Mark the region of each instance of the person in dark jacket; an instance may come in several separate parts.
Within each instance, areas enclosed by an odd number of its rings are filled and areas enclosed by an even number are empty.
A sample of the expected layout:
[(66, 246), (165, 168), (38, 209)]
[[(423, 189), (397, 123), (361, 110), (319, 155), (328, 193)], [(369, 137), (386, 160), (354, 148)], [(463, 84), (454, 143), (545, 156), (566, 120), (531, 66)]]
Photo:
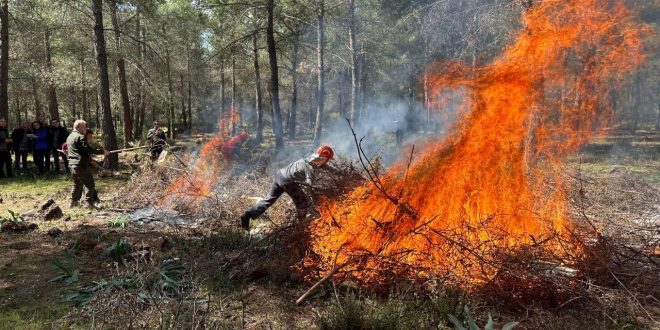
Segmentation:
[(166, 144), (166, 137), (165, 133), (161, 128), (159, 121), (154, 121), (153, 123), (154, 127), (149, 130), (147, 134), (147, 139), (150, 144), (150, 150), (152, 162), (158, 159)]
[(32, 145), (33, 157), (35, 163), (40, 173), (44, 173), (50, 169), (49, 144), (49, 138), (48, 129), (44, 127), (39, 121), (32, 122), (32, 132), (34, 136)]
[(249, 230), (249, 224), (251, 219), (255, 219), (265, 212), (271, 206), (272, 206), (283, 193), (287, 193), (292, 199), (296, 207), (299, 217), (302, 216), (310, 204), (308, 196), (303, 191), (301, 185), (313, 186), (313, 176), (316, 169), (322, 167), (329, 161), (333, 159), (334, 153), (333, 149), (328, 146), (322, 146), (317, 149), (316, 153), (292, 163), (276, 172), (272, 186), (267, 196), (263, 198), (241, 216), (241, 225), (245, 230)]
[(10, 153), (12, 141), (10, 137), (9, 133), (6, 127), (6, 122), (5, 118), (0, 118), (0, 177), (12, 177), (12, 162)]
[[(69, 133), (67, 129), (61, 126), (59, 120), (54, 119), (51, 121), (51, 125), (48, 129), (49, 133), (49, 146), (50, 148), (48, 157), (52, 156), (55, 167), (55, 171), (59, 173), (60, 171), (60, 152), (61, 146), (65, 143)], [(63, 159), (65, 169), (68, 173), (69, 169), (68, 162), (66, 157), (62, 157)]]
[(67, 147), (67, 155), (71, 173), (74, 184), (72, 191), (71, 207), (78, 206), (82, 196), (83, 188), (86, 188), (85, 199), (88, 208), (99, 208), (95, 203), (96, 195), (95, 184), (91, 167), (91, 156), (94, 154), (102, 154), (106, 156), (110, 153), (104, 150), (92, 148), (89, 144), (86, 136), (87, 130), (85, 121), (81, 120), (76, 120), (73, 127), (73, 131), (68, 137), (66, 141)]
[(22, 164), (22, 168), (24, 173), (28, 171), (28, 167), (27, 158), (29, 153), (31, 149), (31, 144), (30, 137), (35, 137), (31, 133), (28, 122), (23, 122), (20, 127), (16, 128), (12, 131), (11, 138), (13, 142), (12, 145), (12, 149), (15, 155), (14, 169), (17, 174), (19, 174), (21, 170), (21, 162)]

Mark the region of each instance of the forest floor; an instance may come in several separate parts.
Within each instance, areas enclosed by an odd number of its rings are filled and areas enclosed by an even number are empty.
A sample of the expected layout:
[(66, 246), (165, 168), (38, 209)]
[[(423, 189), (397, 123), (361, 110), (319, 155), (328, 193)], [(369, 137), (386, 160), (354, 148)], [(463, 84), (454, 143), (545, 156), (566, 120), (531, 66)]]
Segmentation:
[[(8, 210), (24, 215), (24, 221), (36, 223), (39, 229), (26, 233), (0, 232), (0, 329), (81, 328), (240, 328), (263, 329), (282, 328), (371, 329), (451, 328), (447, 314), (461, 315), (464, 306), (470, 306), (482, 326), (490, 313), (499, 325), (514, 320), (520, 322), (519, 329), (548, 329), (657, 328), (660, 315), (657, 292), (622, 294), (620, 289), (613, 309), (591, 309), (592, 304), (563, 303), (552, 306), (530, 305), (523, 308), (508, 308), (453, 288), (444, 288), (433, 293), (418, 293), (412, 286), (403, 284), (384, 295), (340, 283), (329, 283), (300, 307), (294, 302), (309, 286), (289, 269), (296, 254), (286, 249), (291, 243), (284, 236), (266, 244), (256, 235), (247, 235), (238, 228), (238, 215), (269, 188), (271, 170), (252, 158), (247, 170), (239, 166), (225, 174), (225, 183), (216, 187), (215, 203), (223, 207), (197, 206), (186, 210), (202, 215), (191, 223), (160, 221), (149, 205), (160, 205), (157, 197), (172, 180), (173, 172), (149, 166), (143, 161), (125, 167), (113, 176), (97, 179), (98, 190), (106, 206), (101, 211), (68, 207), (71, 182), (65, 174), (36, 179), (32, 177), (2, 182), (0, 216), (9, 217)], [(657, 243), (660, 229), (660, 160), (656, 155), (642, 159), (573, 157), (565, 163), (571, 179), (569, 195), (576, 218), (587, 216), (604, 236), (629, 235), (644, 233)], [(44, 221), (36, 212), (47, 199), (54, 199), (66, 215), (58, 220)], [(269, 220), (276, 223), (292, 215), (293, 204), (287, 198), (269, 211)], [(658, 256), (651, 253), (650, 262), (658, 271)], [(133, 217), (136, 209), (144, 208), (145, 216)], [(135, 161), (135, 154), (123, 157), (125, 163)]]

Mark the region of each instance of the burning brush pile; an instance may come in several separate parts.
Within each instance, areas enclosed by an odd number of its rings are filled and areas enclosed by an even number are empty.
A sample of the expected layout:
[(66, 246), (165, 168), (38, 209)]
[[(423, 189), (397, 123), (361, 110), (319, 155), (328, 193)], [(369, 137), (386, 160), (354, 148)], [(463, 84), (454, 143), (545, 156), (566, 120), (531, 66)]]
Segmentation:
[(435, 63), (429, 66), (435, 108), (440, 112), (448, 102), (461, 105), (461, 114), (451, 134), (428, 142), (381, 175), (370, 169), (370, 180), (341, 200), (329, 200), (320, 207), (321, 219), (311, 225), (313, 253), (300, 265), (314, 278), (333, 273), (335, 278), (353, 280), (368, 286), (390, 285), (402, 281), (434, 279), (466, 288), (492, 287), (502, 292), (542, 294), (537, 289), (547, 284), (542, 276), (528, 275), (559, 273), (574, 276), (573, 268), (584, 258), (585, 241), (596, 233), (578, 225), (570, 215), (562, 160), (591, 139), (593, 130), (606, 123), (610, 112), (609, 94), (622, 86), (643, 60), (642, 42), (647, 30), (622, 3), (603, 0), (550, 0), (538, 2), (524, 13), (522, 29), (515, 40), (491, 63), (475, 70), (460, 63)]

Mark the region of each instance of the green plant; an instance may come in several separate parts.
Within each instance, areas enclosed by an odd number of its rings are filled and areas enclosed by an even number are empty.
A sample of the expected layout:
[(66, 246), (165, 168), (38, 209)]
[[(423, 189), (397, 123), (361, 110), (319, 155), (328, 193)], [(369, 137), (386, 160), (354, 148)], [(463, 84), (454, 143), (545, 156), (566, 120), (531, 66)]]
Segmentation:
[(64, 281), (67, 286), (72, 284), (78, 281), (81, 274), (79, 269), (73, 269), (73, 255), (67, 254), (66, 258), (66, 262), (62, 262), (57, 258), (53, 258), (52, 262), (60, 271), (59, 275), (49, 280), (49, 282), (53, 282)]
[(130, 219), (125, 216), (119, 216), (115, 218), (110, 220), (106, 223), (107, 226), (113, 228), (122, 228), (126, 226), (130, 221)]
[(24, 221), (24, 218), (13, 211), (12, 210), (8, 210), (8, 212), (10, 215), (8, 217), (0, 216), (0, 224), (1, 224), (8, 221), (11, 222), (20, 222)]
[(77, 291), (66, 294), (64, 298), (66, 302), (72, 303), (78, 306), (83, 306), (90, 301), (95, 293), (101, 290), (106, 290), (123, 289), (128, 290), (137, 288), (137, 285), (132, 273), (127, 272), (124, 278), (108, 280), (103, 279), (103, 280), (92, 282), (93, 284)]
[[(466, 307), (465, 305), (464, 310), (466, 316), (466, 320), (468, 328), (464, 327), (462, 322), (455, 316), (451, 314), (448, 315), (449, 320), (454, 326), (456, 330), (480, 330), (480, 328), (477, 324), (477, 321), (475, 317), (471, 312), (467, 305)], [(494, 323), (490, 314), (488, 314), (488, 319), (487, 323), (484, 327), (484, 330), (494, 330)], [(502, 330), (510, 330), (520, 323), (515, 321), (505, 324), (502, 328)]]
[(124, 261), (126, 257), (132, 250), (130, 244), (123, 239), (119, 239), (119, 240), (107, 248), (101, 255), (105, 257), (109, 257), (115, 261)]

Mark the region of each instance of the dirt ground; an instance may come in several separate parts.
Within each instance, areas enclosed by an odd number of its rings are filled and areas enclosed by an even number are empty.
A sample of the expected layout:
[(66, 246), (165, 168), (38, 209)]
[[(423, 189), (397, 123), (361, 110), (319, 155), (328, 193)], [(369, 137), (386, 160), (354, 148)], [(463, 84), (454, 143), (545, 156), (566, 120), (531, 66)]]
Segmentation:
[[(122, 328), (128, 325), (138, 328), (149, 328), (166, 325), (171, 327), (230, 328), (270, 329), (275, 328), (312, 328), (320, 324), (315, 320), (331, 306), (332, 294), (325, 292), (299, 308), (294, 301), (309, 287), (292, 274), (288, 268), (296, 254), (286, 249), (272, 251), (272, 246), (260, 246), (259, 235), (247, 236), (238, 229), (238, 215), (268, 189), (270, 181), (267, 167), (250, 165), (251, 171), (238, 170), (222, 185), (214, 187), (216, 192), (210, 202), (222, 206), (218, 208), (203, 204), (192, 210), (189, 205), (178, 205), (178, 211), (199, 214), (193, 225), (175, 225), (144, 219), (133, 220), (129, 217), (136, 208), (153, 204), (173, 173), (138, 162), (124, 168), (113, 177), (98, 178), (99, 193), (107, 206), (101, 211), (68, 207), (68, 195), (71, 183), (65, 175), (39, 179), (26, 178), (12, 183), (2, 182), (0, 215), (8, 217), (8, 210), (24, 215), (25, 221), (37, 224), (39, 229), (26, 233), (0, 232), (0, 329), (77, 328)], [(587, 217), (604, 235), (615, 234), (650, 245), (660, 243), (660, 161), (651, 159), (628, 161), (602, 159), (585, 162), (576, 157), (567, 162), (573, 213), (576, 218)], [(287, 196), (285, 202), (270, 210), (268, 218), (254, 227), (281, 222), (292, 214), (293, 205)], [(54, 199), (65, 215), (58, 220), (46, 221), (38, 215), (39, 206), (49, 199)], [(532, 315), (521, 313), (509, 315), (522, 323), (521, 328), (538, 328), (540, 315), (559, 311), (545, 311)], [(650, 320), (633, 318), (619, 323), (623, 327), (653, 328), (659, 326)], [(108, 249), (121, 247), (121, 239), (131, 246), (130, 258), (114, 259)], [(660, 310), (650, 304), (647, 309), (657, 321)], [(556, 325), (546, 324), (549, 329), (562, 324), (562, 316), (555, 318)], [(124, 159), (128, 164), (135, 160), (134, 155), (126, 155)], [(261, 260), (277, 261), (259, 267)], [(249, 256), (243, 253), (248, 247), (253, 251)], [(650, 301), (659, 298), (650, 292)], [(64, 279), (52, 280), (62, 274)], [(291, 243), (282, 238), (284, 245)]]

